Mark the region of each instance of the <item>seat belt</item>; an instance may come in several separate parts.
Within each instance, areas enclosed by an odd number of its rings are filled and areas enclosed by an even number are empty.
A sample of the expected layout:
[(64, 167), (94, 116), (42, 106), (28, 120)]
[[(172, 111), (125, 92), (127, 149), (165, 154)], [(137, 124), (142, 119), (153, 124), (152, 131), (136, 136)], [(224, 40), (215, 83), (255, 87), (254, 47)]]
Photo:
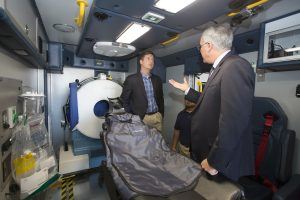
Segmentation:
[(276, 192), (278, 189), (276, 185), (267, 178), (265, 177), (260, 176), (259, 171), (261, 164), (265, 156), (268, 144), (268, 142), (273, 123), (276, 117), (273, 113), (267, 113), (263, 116), (265, 116), (264, 128), (263, 133), (261, 137), (260, 143), (256, 154), (255, 163), (255, 175), (258, 180), (264, 185), (270, 189), (273, 191), (271, 192)]

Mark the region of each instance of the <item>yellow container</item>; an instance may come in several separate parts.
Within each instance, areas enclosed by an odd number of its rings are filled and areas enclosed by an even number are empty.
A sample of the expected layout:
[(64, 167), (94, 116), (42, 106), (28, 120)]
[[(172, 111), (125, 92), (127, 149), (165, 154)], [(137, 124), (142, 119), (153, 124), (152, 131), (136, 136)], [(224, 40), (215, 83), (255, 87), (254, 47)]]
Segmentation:
[(36, 159), (34, 154), (32, 153), (27, 153), (27, 154), (20, 156), (22, 157), (16, 158), (13, 162), (16, 173), (16, 176), (19, 176), (27, 173), (35, 169), (36, 163)]

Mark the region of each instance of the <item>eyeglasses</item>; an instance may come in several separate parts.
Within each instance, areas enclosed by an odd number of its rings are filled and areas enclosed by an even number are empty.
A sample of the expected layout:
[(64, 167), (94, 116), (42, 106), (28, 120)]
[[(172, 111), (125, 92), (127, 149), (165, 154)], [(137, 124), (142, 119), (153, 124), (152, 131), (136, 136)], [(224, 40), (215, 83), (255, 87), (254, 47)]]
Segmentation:
[(197, 49), (200, 51), (202, 47), (203, 46), (207, 44), (209, 44), (209, 42), (205, 42), (205, 43), (201, 45), (201, 44), (197, 46)]

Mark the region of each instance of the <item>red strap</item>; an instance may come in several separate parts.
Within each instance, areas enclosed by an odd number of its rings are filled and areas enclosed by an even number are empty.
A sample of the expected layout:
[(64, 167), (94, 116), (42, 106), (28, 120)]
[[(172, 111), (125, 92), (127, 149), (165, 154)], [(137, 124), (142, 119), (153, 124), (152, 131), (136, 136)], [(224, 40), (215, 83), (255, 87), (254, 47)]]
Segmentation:
[(261, 163), (264, 158), (266, 151), (269, 137), (273, 122), (274, 116), (272, 115), (266, 115), (265, 119), (266, 119), (264, 124), (264, 128), (260, 143), (257, 152), (255, 162), (255, 174), (257, 175), (259, 174), (259, 170)]
[(274, 193), (278, 191), (278, 189), (276, 185), (268, 179), (264, 177), (263, 180), (263, 185), (264, 185), (270, 189), (272, 189), (270, 190)]
[(261, 178), (262, 178), (262, 182), (263, 184), (274, 192), (275, 192), (278, 190), (275, 184), (273, 184), (270, 180), (265, 177), (260, 177), (259, 172), (260, 166), (265, 156), (266, 151), (267, 149), (268, 141), (270, 133), (274, 120), (274, 115), (270, 114), (268, 114), (265, 116), (265, 120), (263, 133), (261, 137), (260, 143), (257, 152), (255, 162), (255, 175), (258, 179)]

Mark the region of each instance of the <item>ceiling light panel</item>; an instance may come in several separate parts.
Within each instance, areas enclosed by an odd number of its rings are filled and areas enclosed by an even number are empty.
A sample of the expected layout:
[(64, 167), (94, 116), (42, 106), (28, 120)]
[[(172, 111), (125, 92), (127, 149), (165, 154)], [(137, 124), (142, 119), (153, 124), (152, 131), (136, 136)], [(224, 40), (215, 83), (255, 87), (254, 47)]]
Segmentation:
[(172, 13), (176, 13), (178, 12), (195, 1), (197, 0), (159, 0), (154, 6), (160, 9), (165, 10)]
[(130, 24), (121, 34), (116, 41), (116, 42), (129, 44), (131, 43), (146, 33), (151, 29), (151, 27), (143, 24), (135, 23)]

